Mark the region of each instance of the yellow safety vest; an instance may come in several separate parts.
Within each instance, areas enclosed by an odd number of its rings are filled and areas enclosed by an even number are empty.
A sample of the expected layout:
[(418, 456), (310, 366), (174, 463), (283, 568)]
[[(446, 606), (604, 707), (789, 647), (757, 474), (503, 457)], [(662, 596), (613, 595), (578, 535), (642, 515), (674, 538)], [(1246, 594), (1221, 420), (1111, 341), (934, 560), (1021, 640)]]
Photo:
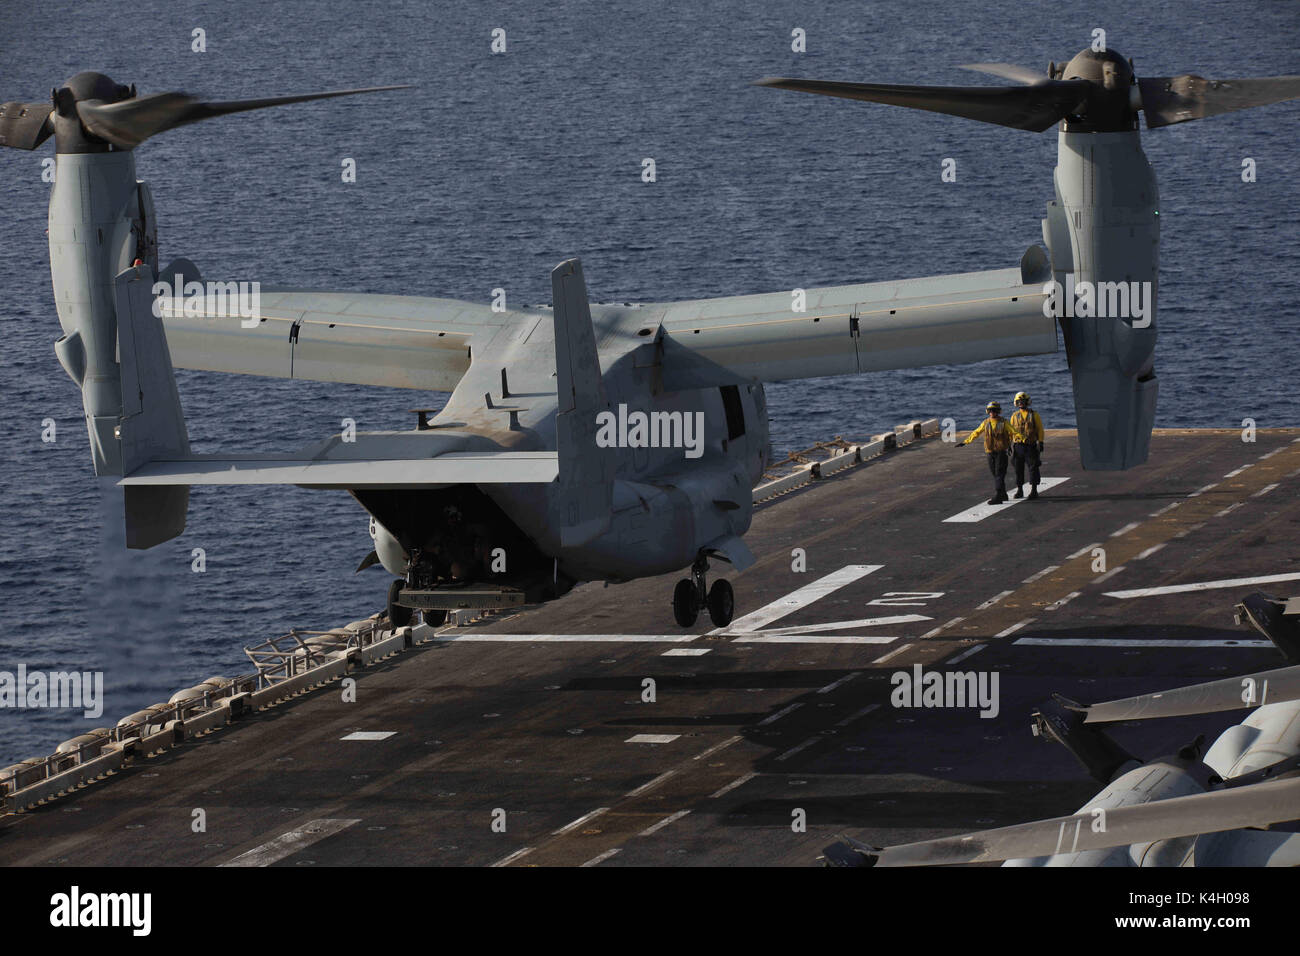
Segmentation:
[(1011, 433), (1006, 420), (987, 418), (964, 440), (963, 444), (969, 444), (979, 435), (984, 435), (984, 446), (986, 453), (1008, 450), (1011, 442)]
[(1044, 441), (1045, 433), (1041, 419), (1038, 413), (1031, 409), (1018, 409), (1010, 417), (1008, 422), (1012, 435), (1012, 441), (1020, 443), (1034, 443)]

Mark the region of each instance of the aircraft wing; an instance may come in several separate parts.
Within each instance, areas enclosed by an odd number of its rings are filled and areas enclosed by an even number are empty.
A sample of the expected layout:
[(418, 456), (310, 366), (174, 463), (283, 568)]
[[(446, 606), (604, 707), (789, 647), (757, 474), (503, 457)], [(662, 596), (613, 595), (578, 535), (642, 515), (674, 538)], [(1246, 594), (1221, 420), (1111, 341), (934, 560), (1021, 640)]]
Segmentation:
[(795, 291), (660, 304), (665, 339), (663, 365), (664, 387), (669, 390), (794, 379), (963, 362), (1053, 352), (1057, 349), (1056, 320), (1043, 314), (1044, 282), (1052, 277), (1044, 259), (1035, 261), (1032, 248), (1021, 268), (803, 290), (803, 302)]
[(518, 321), (521, 313), (493, 312), (490, 306), (439, 298), (262, 288), (255, 316), (241, 316), (235, 297), (209, 296), (203, 302), (160, 298), (159, 304), (174, 367), (275, 377), (442, 391), (452, 391), (470, 365), (470, 349), (487, 343), (504, 326)]

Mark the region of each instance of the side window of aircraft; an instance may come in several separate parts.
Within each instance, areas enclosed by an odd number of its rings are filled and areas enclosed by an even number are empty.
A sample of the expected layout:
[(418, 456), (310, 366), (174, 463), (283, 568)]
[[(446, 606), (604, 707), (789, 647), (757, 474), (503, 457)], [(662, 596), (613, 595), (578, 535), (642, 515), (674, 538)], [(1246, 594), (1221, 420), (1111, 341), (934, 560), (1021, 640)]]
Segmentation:
[(728, 431), (728, 439), (733, 440), (745, 434), (745, 424), (743, 407), (737, 386), (732, 385), (719, 387), (725, 411)]

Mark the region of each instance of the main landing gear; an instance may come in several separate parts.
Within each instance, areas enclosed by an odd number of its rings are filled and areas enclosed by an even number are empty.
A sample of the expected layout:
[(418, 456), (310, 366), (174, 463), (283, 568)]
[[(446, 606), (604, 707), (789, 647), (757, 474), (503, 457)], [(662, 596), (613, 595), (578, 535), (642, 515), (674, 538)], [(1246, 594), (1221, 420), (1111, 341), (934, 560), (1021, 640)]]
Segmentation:
[(707, 560), (702, 554), (694, 562), (691, 569), (692, 577), (678, 582), (673, 593), (673, 609), (676, 622), (680, 627), (690, 627), (694, 625), (701, 609), (707, 608), (710, 619), (715, 626), (724, 627), (731, 623), (734, 611), (734, 593), (728, 581), (720, 579), (714, 582), (712, 588), (706, 588), (705, 572), (709, 569)]

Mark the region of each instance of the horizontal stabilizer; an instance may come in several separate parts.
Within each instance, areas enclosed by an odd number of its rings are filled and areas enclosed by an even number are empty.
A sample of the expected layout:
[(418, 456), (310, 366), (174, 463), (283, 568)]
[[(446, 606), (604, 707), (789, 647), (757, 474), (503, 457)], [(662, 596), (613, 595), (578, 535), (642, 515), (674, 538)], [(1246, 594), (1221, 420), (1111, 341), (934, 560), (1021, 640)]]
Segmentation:
[(127, 487), (186, 485), (294, 485), (327, 488), (405, 488), (457, 484), (550, 483), (559, 475), (557, 453), (549, 451), (520, 452), (451, 453), (428, 458), (356, 460), (270, 456), (248, 456), (239, 458), (204, 456), (153, 461), (137, 469), (118, 483)]

